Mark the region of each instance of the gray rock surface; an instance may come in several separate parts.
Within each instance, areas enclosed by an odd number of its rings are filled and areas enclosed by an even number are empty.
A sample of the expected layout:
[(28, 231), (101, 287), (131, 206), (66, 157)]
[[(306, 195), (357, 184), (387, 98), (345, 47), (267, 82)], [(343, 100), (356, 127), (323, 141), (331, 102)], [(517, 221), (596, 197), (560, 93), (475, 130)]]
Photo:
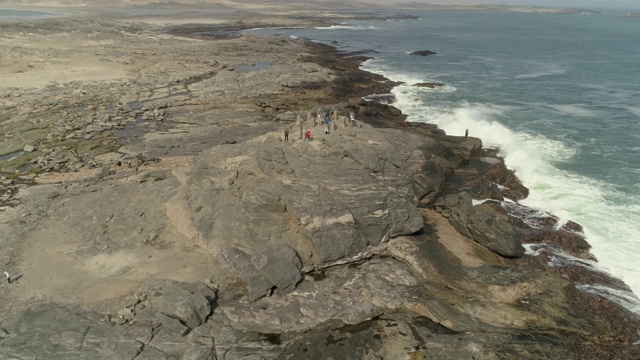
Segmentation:
[(168, 284), (154, 290), (150, 303), (151, 307), (156, 311), (174, 319), (178, 320), (189, 328), (194, 328), (204, 323), (211, 312), (211, 306), (208, 300), (200, 294), (194, 294), (180, 287), (174, 285)]
[[(10, 322), (3, 322), (2, 327), (7, 331), (7, 335), (0, 341), (0, 357), (7, 359), (17, 358), (21, 359), (32, 358), (53, 359), (57, 358), (78, 359), (134, 359), (145, 345), (131, 338), (120, 338), (122, 328), (112, 327), (109, 323), (92, 320), (92, 315), (82, 312), (68, 310), (60, 307), (43, 305), (28, 310), (20, 317)], [(51, 333), (51, 326), (55, 326), (55, 332)]]
[(270, 293), (271, 288), (275, 286), (264, 274), (258, 271), (251, 261), (251, 255), (237, 248), (226, 248), (221, 251), (220, 255), (223, 261), (234, 270), (235, 270), (248, 286), (249, 292), (247, 295), (250, 300), (255, 300)]
[(286, 144), (271, 136), (242, 146), (225, 145), (214, 148), (196, 159), (190, 180), (179, 191), (180, 203), (190, 203), (191, 218), (198, 237), (204, 240), (210, 248), (222, 250), (218, 238), (251, 250), (284, 243), (295, 249), (304, 264), (319, 265), (330, 263), (360, 253), (368, 246), (375, 245), (392, 237), (414, 233), (422, 228), (422, 218), (416, 208), (418, 200), (427, 194), (437, 193), (448, 169), (445, 160), (427, 154), (427, 150), (432, 144), (429, 139), (417, 134), (388, 129), (377, 130), (366, 127), (357, 129), (343, 128), (333, 135), (307, 143)]
[(448, 217), (450, 223), (462, 234), (476, 241), (489, 249), (502, 256), (509, 257), (520, 257), (524, 255), (524, 248), (513, 227), (509, 222), (499, 216), (491, 207), (482, 205), (473, 206), (471, 197), (468, 193), (464, 192), (459, 194), (448, 195), (436, 203), (436, 209), (443, 214)]

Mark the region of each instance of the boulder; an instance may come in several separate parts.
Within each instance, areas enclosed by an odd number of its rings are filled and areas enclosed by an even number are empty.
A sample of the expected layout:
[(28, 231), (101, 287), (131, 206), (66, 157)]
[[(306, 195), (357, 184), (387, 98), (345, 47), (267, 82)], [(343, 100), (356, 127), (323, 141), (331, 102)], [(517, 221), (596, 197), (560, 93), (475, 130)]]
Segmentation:
[(271, 289), (275, 287), (284, 293), (291, 292), (302, 277), (301, 273), (302, 263), (298, 255), (292, 247), (285, 245), (279, 246), (270, 246), (256, 254), (252, 256), (246, 252), (235, 247), (224, 249), (220, 254), (222, 260), (230, 267), (247, 283), (249, 291), (248, 295), (251, 300), (255, 300), (263, 296), (268, 295)]
[(301, 280), (302, 276), (300, 271), (302, 267), (302, 263), (298, 255), (292, 247), (286, 245), (281, 246), (272, 246), (253, 256), (252, 261), (257, 271), (261, 272), (270, 281), (280, 290), (285, 293), (289, 292), (295, 289), (296, 284)]
[(168, 284), (157, 290), (161, 293), (151, 298), (151, 305), (154, 310), (170, 317), (178, 320), (190, 328), (194, 328), (204, 323), (211, 312), (211, 307), (209, 301), (203, 296), (199, 294), (194, 294), (182, 288), (175, 285)]
[(519, 257), (523, 256), (525, 250), (512, 225), (505, 219), (488, 205), (473, 206), (471, 196), (466, 192), (450, 195), (444, 197), (437, 202), (435, 206), (436, 210), (446, 216), (453, 227), (461, 234), (475, 241), (501, 256), (508, 257)]
[(257, 271), (251, 260), (251, 255), (244, 251), (235, 247), (231, 247), (221, 251), (219, 255), (220, 259), (236, 272), (241, 279), (246, 283), (249, 291), (247, 295), (249, 299), (253, 301), (268, 294), (274, 285), (261, 273)]

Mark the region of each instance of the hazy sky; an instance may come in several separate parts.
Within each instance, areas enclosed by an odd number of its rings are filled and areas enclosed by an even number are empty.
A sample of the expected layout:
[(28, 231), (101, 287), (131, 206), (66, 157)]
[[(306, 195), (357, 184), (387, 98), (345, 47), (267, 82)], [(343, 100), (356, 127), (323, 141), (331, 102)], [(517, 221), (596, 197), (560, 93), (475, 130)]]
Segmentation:
[[(497, 4), (524, 5), (529, 5), (550, 7), (593, 8), (621, 8), (636, 9), (640, 8), (640, 0), (434, 0), (430, 2), (439, 3), (449, 2), (452, 3), (474, 3)], [(422, 0), (428, 2), (430, 1)]]

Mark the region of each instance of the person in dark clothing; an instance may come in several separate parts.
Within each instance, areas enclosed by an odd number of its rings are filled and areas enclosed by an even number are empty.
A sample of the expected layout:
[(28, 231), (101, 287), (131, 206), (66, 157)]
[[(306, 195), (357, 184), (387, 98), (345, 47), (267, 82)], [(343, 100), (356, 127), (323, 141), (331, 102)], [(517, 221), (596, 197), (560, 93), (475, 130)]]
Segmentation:
[(284, 141), (287, 142), (288, 142), (289, 133), (289, 129), (287, 126), (284, 130)]

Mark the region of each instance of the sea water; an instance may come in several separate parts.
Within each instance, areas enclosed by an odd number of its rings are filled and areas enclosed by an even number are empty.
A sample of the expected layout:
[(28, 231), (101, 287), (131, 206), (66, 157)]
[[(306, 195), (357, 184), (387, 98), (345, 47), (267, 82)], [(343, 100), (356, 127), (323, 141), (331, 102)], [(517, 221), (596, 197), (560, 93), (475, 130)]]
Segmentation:
[(35, 10), (16, 9), (0, 8), (0, 21), (7, 20), (33, 19), (42, 18), (46, 18), (67, 16), (68, 14), (64, 12), (57, 11)]
[[(530, 195), (522, 204), (560, 216), (561, 222), (571, 220), (581, 224), (601, 267), (626, 282), (637, 295), (640, 291), (640, 17), (578, 14), (554, 14), (472, 11), (398, 11), (374, 12), (381, 16), (408, 13), (421, 17), (415, 20), (349, 21), (331, 28), (260, 30), (265, 33), (275, 33), (331, 44), (346, 52), (366, 50), (371, 59), (363, 63), (363, 68), (403, 83), (392, 90), (398, 101), (393, 104), (407, 114), (409, 121), (434, 123), (451, 135), (463, 135), (467, 128), (471, 136), (482, 138), (485, 147), (498, 147), (506, 163), (530, 190)], [(445, 86), (432, 89), (414, 86), (421, 82), (442, 82)], [(419, 50), (431, 50), (438, 54), (425, 57), (409, 54)], [(611, 291), (600, 291), (605, 297)]]

